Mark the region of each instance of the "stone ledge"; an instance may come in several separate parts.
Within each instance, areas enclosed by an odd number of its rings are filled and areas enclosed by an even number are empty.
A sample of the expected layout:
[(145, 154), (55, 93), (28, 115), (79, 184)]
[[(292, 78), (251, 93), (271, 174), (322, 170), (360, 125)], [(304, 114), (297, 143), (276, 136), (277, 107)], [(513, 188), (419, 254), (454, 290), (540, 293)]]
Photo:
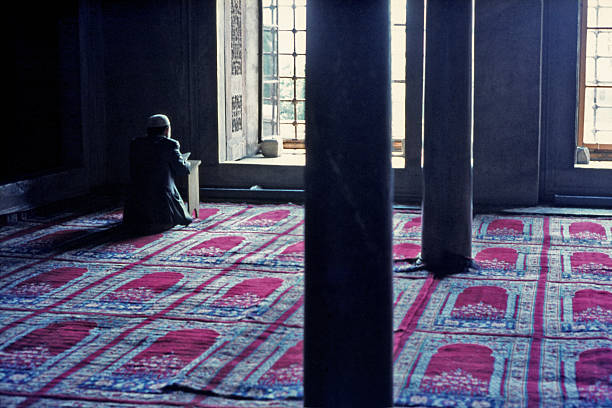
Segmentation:
[(48, 204), (80, 195), (86, 193), (88, 188), (85, 169), (81, 168), (56, 172), (29, 179), (9, 183), (0, 185), (0, 215), (4, 215), (26, 211)]

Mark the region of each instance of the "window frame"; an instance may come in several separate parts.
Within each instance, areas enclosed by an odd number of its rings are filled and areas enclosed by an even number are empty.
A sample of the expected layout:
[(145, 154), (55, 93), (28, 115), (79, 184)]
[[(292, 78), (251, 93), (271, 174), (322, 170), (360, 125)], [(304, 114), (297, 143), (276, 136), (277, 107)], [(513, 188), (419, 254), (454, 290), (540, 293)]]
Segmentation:
[[(262, 92), (260, 99), (262, 117), (260, 121), (260, 140), (269, 136), (277, 136), (282, 138), (284, 148), (301, 150), (305, 149), (305, 120), (299, 120), (299, 105), (305, 106), (305, 95), (300, 97), (297, 85), (299, 81), (305, 81), (306, 77), (297, 73), (297, 58), (301, 56), (306, 57), (305, 49), (303, 54), (297, 52), (296, 34), (301, 33), (306, 34), (306, 28), (298, 28), (296, 18), (296, 8), (307, 8), (307, 1), (301, 0), (298, 5), (296, 0), (284, 0), (292, 5), (280, 5), (278, 0), (269, 0), (265, 3), (260, 0), (260, 10), (262, 14), (260, 32), (262, 39), (260, 47), (262, 72), (264, 65), (264, 58), (271, 55), (276, 55), (277, 61), (275, 71), (275, 80), (266, 80), (266, 74), (261, 74), (260, 80), (261, 88), (273, 82), (276, 84), (276, 93), (272, 98), (266, 97), (266, 93)], [(404, 32), (402, 59), (404, 66), (401, 73), (401, 77), (391, 79), (390, 89), (392, 93), (396, 85), (400, 85), (403, 93), (402, 101), (406, 104), (406, 30), (407, 32), (406, 17), (407, 2), (402, 2), (404, 10), (400, 18), (391, 18), (390, 27), (391, 25), (390, 40), (393, 46), (393, 30), (398, 29)], [(403, 127), (401, 135), (392, 128), (392, 157), (399, 157), (404, 158), (406, 153), (406, 136), (405, 107), (401, 111)], [(279, 51), (280, 41), (279, 37), (282, 32), (293, 33), (293, 54)], [(293, 57), (293, 76), (281, 75), (278, 60), (280, 56)], [(279, 22), (281, 6), (293, 8), (291, 29), (282, 28)], [(275, 30), (276, 35), (275, 52), (266, 52), (263, 42), (266, 30)], [(293, 121), (281, 119), (281, 103), (291, 104), (293, 112)], [(281, 94), (281, 87), (283, 80), (292, 82), (291, 86), (293, 98), (284, 98)], [(281, 125), (293, 125), (293, 137), (289, 138), (282, 135)], [(271, 103), (276, 103), (272, 109), (272, 119), (264, 118), (264, 105)], [(272, 21), (271, 25), (266, 25), (265, 9), (270, 9)], [(272, 135), (266, 133), (266, 126), (273, 128)], [(304, 136), (300, 137), (299, 126), (304, 127)]]
[[(305, 111), (305, 98), (298, 95), (297, 88), (297, 82), (305, 80), (305, 75), (298, 75), (297, 68), (297, 59), (301, 57), (305, 59), (307, 53), (297, 52), (296, 36), (301, 32), (305, 38), (306, 28), (297, 28), (296, 21), (296, 9), (303, 8), (305, 13), (306, 5), (294, 0), (290, 0), (291, 5), (279, 4), (279, 0), (268, 0), (265, 5), (259, 0), (260, 13), (265, 13), (264, 9), (269, 9), (273, 20), (270, 25), (266, 25), (266, 18), (262, 15), (260, 26), (260, 37), (267, 30), (273, 30), (275, 34), (274, 52), (264, 52), (263, 45), (263, 37), (260, 46), (262, 72), (264, 65), (264, 56), (276, 55), (276, 65), (274, 75), (274, 80), (266, 80), (262, 77), (260, 81), (262, 89), (264, 84), (274, 82), (276, 86), (275, 95), (271, 98), (267, 98), (264, 91), (259, 101), (262, 107), (266, 101), (274, 103), (272, 119), (267, 120), (263, 118), (260, 122), (262, 127), (260, 139), (273, 136), (282, 138), (284, 149), (305, 149), (305, 139), (299, 137), (301, 127), (305, 134), (305, 119), (299, 119), (300, 110)], [(280, 16), (280, 8), (291, 8), (293, 21), (291, 25), (292, 29), (282, 28), (278, 20)], [(293, 53), (281, 52), (280, 47), (280, 36), (284, 33), (291, 33), (293, 41)], [(279, 61), (280, 57), (292, 57), (292, 66), (293, 76), (281, 75)], [(283, 82), (288, 80), (292, 82), (292, 99), (281, 96), (281, 86)], [(282, 104), (292, 104), (293, 120), (282, 119)], [(281, 127), (288, 125), (292, 126), (293, 137), (284, 137)], [(272, 123), (273, 134), (265, 134), (263, 127), (266, 122)]]
[[(390, 14), (390, 32), (391, 54), (391, 76), (390, 91), (392, 96), (391, 107), (391, 117), (392, 121), (391, 130), (391, 151), (392, 157), (399, 157), (404, 158), (406, 154), (406, 135), (407, 131), (406, 114), (406, 105), (407, 83), (406, 76), (407, 68), (406, 64), (407, 58), (407, 44), (406, 40), (408, 35), (407, 28), (407, 2), (403, 1), (403, 13), (395, 15), (391, 12)], [(399, 111), (395, 112), (393, 96), (394, 88), (398, 87), (401, 88), (402, 97), (398, 100), (404, 103)], [(400, 70), (399, 75), (394, 77), (394, 70), (395, 58), (399, 58), (404, 67)], [(397, 31), (403, 31), (403, 45), (400, 42), (394, 43), (394, 33)], [(400, 118), (393, 115), (401, 115), (401, 119), (399, 122), (403, 123), (403, 127), (394, 127), (394, 121)], [(401, 53), (394, 53), (394, 44), (400, 44)], [(391, 11), (393, 7), (390, 1)]]
[(587, 85), (586, 80), (587, 50), (587, 34), (589, 29), (595, 29), (599, 30), (606, 29), (612, 29), (612, 27), (588, 27), (588, 12), (589, 0), (582, 0), (580, 7), (580, 35), (579, 39), (580, 43), (579, 52), (579, 79), (578, 124), (578, 128), (577, 147), (588, 147), (591, 158), (597, 160), (612, 160), (612, 144), (588, 143), (584, 143), (585, 125), (585, 117), (586, 101), (585, 97), (587, 88), (601, 88), (612, 89), (612, 85)]

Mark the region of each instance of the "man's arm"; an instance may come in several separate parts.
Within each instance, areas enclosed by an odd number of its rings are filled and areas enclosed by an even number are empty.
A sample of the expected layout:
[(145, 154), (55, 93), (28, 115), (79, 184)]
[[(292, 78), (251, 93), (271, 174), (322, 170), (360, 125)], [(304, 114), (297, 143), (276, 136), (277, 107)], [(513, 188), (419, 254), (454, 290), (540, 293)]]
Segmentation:
[(185, 176), (189, 174), (191, 170), (191, 166), (188, 162), (184, 160), (180, 152), (180, 146), (179, 142), (174, 139), (168, 139), (172, 144), (172, 150), (169, 161), (174, 177)]

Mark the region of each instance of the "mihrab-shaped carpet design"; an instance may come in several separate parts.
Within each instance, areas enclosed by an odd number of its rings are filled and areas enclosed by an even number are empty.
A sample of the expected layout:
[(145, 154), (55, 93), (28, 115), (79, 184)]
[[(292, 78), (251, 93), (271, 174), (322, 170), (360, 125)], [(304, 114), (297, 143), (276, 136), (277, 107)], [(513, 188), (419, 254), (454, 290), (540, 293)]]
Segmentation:
[[(144, 237), (128, 237), (115, 230), (122, 217), (118, 208), (81, 214), (67, 212), (29, 218), (0, 229), (0, 406), (86, 406), (292, 407), (302, 405), (303, 295), (303, 207), (294, 205), (201, 204), (200, 217), (191, 225)], [(587, 407), (612, 406), (612, 219), (496, 214), (476, 215), (473, 225), (473, 255), (480, 269), (438, 280), (423, 271), (407, 273), (408, 261), (420, 252), (420, 212), (396, 209), (394, 216), (394, 391), (396, 406), (471, 407)]]

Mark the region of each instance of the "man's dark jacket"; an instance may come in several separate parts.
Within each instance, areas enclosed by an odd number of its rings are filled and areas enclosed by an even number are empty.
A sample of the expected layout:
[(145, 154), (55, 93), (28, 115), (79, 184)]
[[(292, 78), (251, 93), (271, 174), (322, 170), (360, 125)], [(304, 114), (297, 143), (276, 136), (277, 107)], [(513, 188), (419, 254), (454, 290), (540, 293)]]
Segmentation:
[(130, 146), (130, 170), (131, 182), (125, 205), (123, 220), (124, 224), (133, 231), (142, 232), (155, 232), (164, 230), (178, 224), (188, 225), (192, 220), (186, 209), (175, 183), (175, 178), (188, 176), (190, 169), (189, 164), (182, 158), (178, 141), (162, 136), (147, 136), (134, 139)]

